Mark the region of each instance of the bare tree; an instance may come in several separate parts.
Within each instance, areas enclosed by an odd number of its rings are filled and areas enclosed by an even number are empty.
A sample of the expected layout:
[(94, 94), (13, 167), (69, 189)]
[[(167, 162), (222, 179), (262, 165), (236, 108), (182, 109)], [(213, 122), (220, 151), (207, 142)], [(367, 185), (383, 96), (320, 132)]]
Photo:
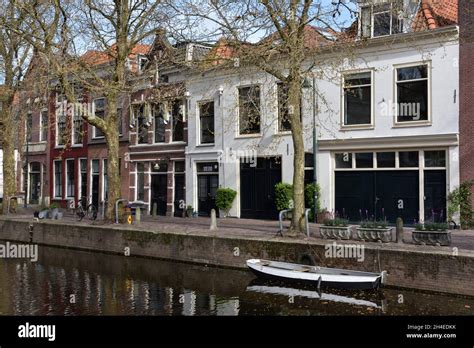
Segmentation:
[[(154, 37), (158, 25), (163, 23), (167, 18), (160, 1), (138, 0), (121, 0), (109, 1), (103, 0), (38, 2), (33, 0), (19, 6), (26, 8), (30, 19), (31, 40), (35, 47), (49, 63), (59, 89), (69, 103), (77, 104), (84, 88), (91, 95), (100, 95), (106, 99), (108, 111), (103, 119), (88, 110), (82, 110), (81, 115), (86, 122), (100, 130), (105, 137), (108, 151), (107, 171), (108, 179), (108, 196), (107, 219), (113, 219), (115, 201), (121, 197), (119, 169), (119, 139), (117, 105), (119, 97), (130, 91), (130, 75), (135, 72), (130, 67), (129, 57), (135, 53), (136, 46)], [(99, 55), (84, 55), (85, 52), (95, 52)], [(95, 61), (98, 56), (102, 62)]]
[[(0, 78), (3, 79), (3, 86), (0, 86), (0, 144), (3, 150), (4, 202), (8, 202), (16, 192), (15, 173), (15, 159), (14, 154), (17, 143), (16, 138), (17, 120), (14, 111), (14, 101), (16, 93), (20, 88), (22, 79), (31, 55), (31, 46), (26, 39), (24, 33), (25, 24), (24, 19), (27, 13), (16, 6), (15, 2), (2, 0), (0, 3)], [(6, 212), (8, 204), (3, 204), (3, 212)]]
[(317, 52), (323, 47), (344, 39), (346, 33), (341, 30), (341, 26), (349, 27), (353, 14), (353, 4), (342, 0), (330, 2), (321, 0), (242, 0), (238, 1), (220, 0), (181, 0), (172, 4), (173, 8), (185, 19), (186, 26), (200, 18), (201, 26), (190, 31), (176, 28), (174, 33), (203, 41), (212, 41), (221, 38), (220, 43), (223, 47), (214, 51), (216, 56), (210, 58), (210, 65), (225, 68), (237, 66), (241, 69), (257, 68), (279, 80), (285, 86), (287, 98), (285, 103), (288, 110), (287, 116), (294, 147), (294, 157), (293, 194), (294, 204), (290, 235), (304, 231), (305, 198), (304, 193), (304, 157), (305, 153), (303, 127), (300, 108), (304, 78), (312, 71), (317, 63)]

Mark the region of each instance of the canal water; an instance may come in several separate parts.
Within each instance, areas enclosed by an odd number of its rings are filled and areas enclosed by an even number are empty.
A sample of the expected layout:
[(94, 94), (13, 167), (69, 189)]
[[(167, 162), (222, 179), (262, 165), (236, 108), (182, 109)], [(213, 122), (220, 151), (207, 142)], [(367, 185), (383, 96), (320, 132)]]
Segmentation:
[(21, 259), (0, 259), (0, 315), (196, 315), (401, 315), (474, 315), (474, 299), (445, 295), (386, 288), (378, 292), (324, 290), (320, 293), (310, 288), (297, 287), (283, 283), (259, 281), (247, 270), (234, 270), (147, 259), (87, 252), (39, 246), (39, 257), (37, 262)]

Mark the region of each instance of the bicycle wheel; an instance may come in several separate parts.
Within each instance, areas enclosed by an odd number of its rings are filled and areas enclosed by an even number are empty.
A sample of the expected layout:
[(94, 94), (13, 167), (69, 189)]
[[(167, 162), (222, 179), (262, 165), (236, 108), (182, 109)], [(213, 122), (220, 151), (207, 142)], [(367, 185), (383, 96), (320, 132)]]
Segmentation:
[(87, 215), (90, 220), (96, 220), (97, 216), (97, 209), (94, 205), (90, 204), (87, 208)]
[(77, 208), (75, 211), (76, 216), (77, 220), (78, 221), (82, 221), (83, 217), (84, 219), (85, 214), (84, 210), (81, 208)]

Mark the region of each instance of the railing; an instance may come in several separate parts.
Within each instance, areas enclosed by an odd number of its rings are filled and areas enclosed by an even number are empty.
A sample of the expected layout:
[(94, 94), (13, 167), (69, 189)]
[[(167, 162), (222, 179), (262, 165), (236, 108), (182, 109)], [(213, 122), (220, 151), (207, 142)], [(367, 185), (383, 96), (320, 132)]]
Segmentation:
[[(277, 234), (283, 236), (283, 216), (287, 214), (288, 212), (292, 212), (292, 209), (287, 209), (279, 212), (279, 230)], [(305, 209), (305, 224), (307, 237), (311, 237), (310, 236), (309, 220), (308, 217), (311, 210), (311, 209)]]

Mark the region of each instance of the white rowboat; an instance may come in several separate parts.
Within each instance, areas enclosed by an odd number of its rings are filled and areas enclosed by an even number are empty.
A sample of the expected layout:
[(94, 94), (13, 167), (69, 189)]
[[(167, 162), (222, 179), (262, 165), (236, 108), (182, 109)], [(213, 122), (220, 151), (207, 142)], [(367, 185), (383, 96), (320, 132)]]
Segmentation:
[(245, 262), (250, 269), (258, 276), (262, 277), (300, 282), (309, 282), (315, 284), (318, 288), (322, 286), (339, 288), (360, 289), (377, 289), (385, 283), (387, 272), (375, 273), (323, 267), (297, 264), (259, 259), (250, 259)]

